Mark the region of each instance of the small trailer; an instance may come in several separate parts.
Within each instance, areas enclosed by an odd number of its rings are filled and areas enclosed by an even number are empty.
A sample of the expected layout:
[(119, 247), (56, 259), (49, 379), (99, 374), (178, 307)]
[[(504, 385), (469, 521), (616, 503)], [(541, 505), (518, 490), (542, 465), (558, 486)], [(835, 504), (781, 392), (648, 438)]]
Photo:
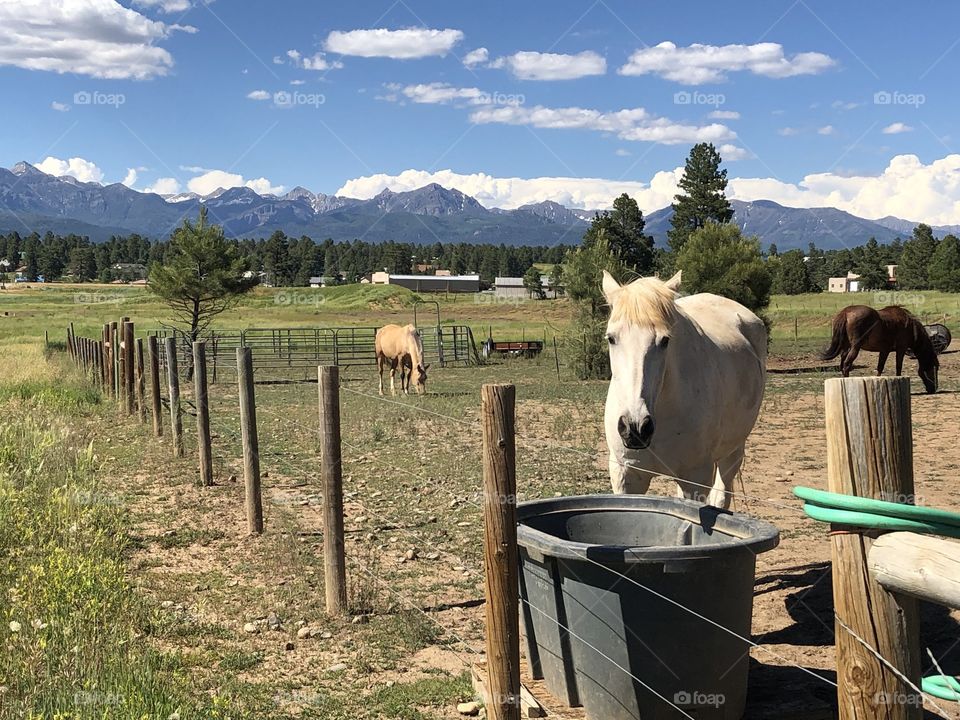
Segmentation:
[[(940, 354), (951, 344), (952, 336), (948, 328), (944, 324), (938, 324), (924, 325), (925, 329), (932, 342), (936, 354)], [(912, 350), (907, 350), (907, 356), (913, 358), (915, 356)]]
[(540, 354), (543, 350), (544, 346), (544, 342), (540, 340), (524, 340), (502, 341), (494, 341), (492, 337), (489, 337), (483, 344), (481, 350), (482, 355), (486, 359), (495, 354), (499, 354), (502, 357), (517, 357), (532, 358)]

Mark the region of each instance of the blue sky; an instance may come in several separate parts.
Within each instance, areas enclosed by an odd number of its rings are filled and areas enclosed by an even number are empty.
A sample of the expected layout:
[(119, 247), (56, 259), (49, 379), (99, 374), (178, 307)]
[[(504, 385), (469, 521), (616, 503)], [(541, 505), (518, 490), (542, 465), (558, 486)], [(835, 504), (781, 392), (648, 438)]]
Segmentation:
[(692, 142), (709, 139), (722, 149), (735, 198), (767, 198), (798, 206), (834, 205), (871, 218), (888, 214), (940, 223), (960, 221), (960, 157), (956, 157), (958, 100), (953, 82), (960, 59), (960, 8), (950, 3), (913, 3), (759, 2), (442, 2), (411, 0), (343, 3), (174, 0), (8, 0), (0, 6), (0, 84), (8, 101), (0, 141), (0, 164), (8, 167), (22, 158), (52, 172), (170, 193), (248, 183), (260, 191), (284, 192), (299, 184), (319, 192), (369, 196), (387, 186), (400, 191), (434, 180), (477, 196), (484, 204), (509, 207), (539, 199), (603, 208), (619, 190), (635, 195), (647, 212), (667, 204)]

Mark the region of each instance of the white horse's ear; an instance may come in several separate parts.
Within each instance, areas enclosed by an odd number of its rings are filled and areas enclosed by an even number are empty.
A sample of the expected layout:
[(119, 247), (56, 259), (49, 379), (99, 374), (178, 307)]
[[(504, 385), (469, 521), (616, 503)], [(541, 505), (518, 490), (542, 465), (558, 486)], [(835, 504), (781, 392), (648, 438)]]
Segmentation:
[(681, 284), (681, 279), (682, 271), (677, 271), (670, 279), (665, 282), (665, 285), (671, 290), (675, 292), (679, 292)]
[(621, 289), (622, 287), (608, 271), (604, 270), (602, 280), (602, 291), (608, 303), (612, 303), (615, 296)]

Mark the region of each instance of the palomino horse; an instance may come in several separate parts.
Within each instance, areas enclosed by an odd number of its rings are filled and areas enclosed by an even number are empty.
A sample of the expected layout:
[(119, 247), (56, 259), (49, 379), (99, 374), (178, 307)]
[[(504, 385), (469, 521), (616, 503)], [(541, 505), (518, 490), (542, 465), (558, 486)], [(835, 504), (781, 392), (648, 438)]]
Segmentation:
[(391, 394), (396, 394), (394, 382), (396, 369), (400, 367), (401, 381), (401, 390), (408, 395), (411, 377), (415, 374), (415, 387), (418, 394), (424, 394), (427, 376), (426, 371), (429, 365), (423, 365), (423, 354), (421, 337), (415, 326), (411, 324), (402, 327), (391, 323), (379, 329), (376, 334), (375, 345), (377, 363), (379, 374), (379, 394), (384, 395), (382, 375), (385, 367), (389, 365)]
[(764, 391), (767, 335), (763, 322), (747, 308), (730, 299), (706, 293), (677, 298), (681, 277), (680, 272), (666, 282), (656, 278), (641, 278), (622, 286), (608, 273), (604, 271), (602, 288), (611, 310), (607, 330), (612, 376), (606, 400), (605, 425), (611, 482), (614, 493), (646, 493), (652, 478), (661, 474), (677, 481), (677, 495), (725, 508), (730, 506), (733, 481), (743, 462), (746, 440), (758, 417)]
[(863, 350), (879, 353), (877, 375), (881, 374), (890, 351), (896, 352), (896, 376), (902, 375), (903, 356), (911, 349), (918, 360), (919, 376), (929, 394), (937, 391), (939, 362), (931, 339), (920, 321), (901, 306), (888, 306), (878, 311), (868, 306), (852, 305), (841, 310), (833, 319), (831, 345), (820, 355), (824, 361), (840, 356), (840, 369), (844, 377), (848, 377), (859, 352)]

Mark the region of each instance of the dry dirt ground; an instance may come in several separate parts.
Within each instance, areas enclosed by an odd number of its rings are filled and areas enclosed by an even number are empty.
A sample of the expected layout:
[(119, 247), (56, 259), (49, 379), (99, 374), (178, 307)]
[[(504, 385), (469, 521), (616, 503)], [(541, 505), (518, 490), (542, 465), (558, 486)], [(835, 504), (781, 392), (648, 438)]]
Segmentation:
[[(316, 384), (256, 386), (267, 533), (255, 538), (246, 536), (235, 386), (223, 381), (211, 390), (216, 485), (197, 487), (193, 418), (187, 415), (187, 458), (172, 459), (168, 433), (157, 441), (143, 427), (120, 424), (103, 432), (102, 451), (116, 469), (115, 485), (130, 501), (137, 548), (130, 558), (131, 572), (169, 630), (162, 640), (215, 695), (251, 688), (279, 714), (297, 717), (456, 717), (455, 702), (471, 699), (463, 671), (484, 651), (478, 410), (480, 382), (516, 381), (518, 398), (518, 488), (523, 498), (608, 491), (606, 472), (597, 452), (602, 436), (602, 383), (557, 382), (548, 363), (516, 361), (474, 369), (435, 369), (426, 398), (378, 399), (372, 369), (347, 370), (342, 395), (348, 572), (352, 618), (330, 618), (324, 613), (321, 504), (316, 449)], [(734, 508), (774, 523), (781, 531), (780, 547), (759, 557), (755, 593), (750, 690), (752, 718), (829, 717), (835, 689), (794, 667), (801, 666), (834, 680), (832, 595), (827, 531), (803, 515), (791, 489), (797, 485), (826, 487), (826, 467), (822, 391), (825, 373), (806, 369), (817, 363), (791, 358), (772, 361), (763, 412), (750, 441)], [(955, 473), (960, 463), (957, 428), (960, 417), (960, 352), (941, 357), (941, 392), (913, 395), (916, 490), (919, 504), (956, 509)], [(948, 672), (960, 672), (960, 616), (930, 606), (923, 613), (922, 648), (930, 648)], [(546, 694), (539, 697), (554, 717), (582, 717)], [(652, 491), (672, 495), (672, 486), (660, 481)], [(941, 703), (956, 718), (956, 705)], [(924, 651), (924, 671), (932, 669)]]

